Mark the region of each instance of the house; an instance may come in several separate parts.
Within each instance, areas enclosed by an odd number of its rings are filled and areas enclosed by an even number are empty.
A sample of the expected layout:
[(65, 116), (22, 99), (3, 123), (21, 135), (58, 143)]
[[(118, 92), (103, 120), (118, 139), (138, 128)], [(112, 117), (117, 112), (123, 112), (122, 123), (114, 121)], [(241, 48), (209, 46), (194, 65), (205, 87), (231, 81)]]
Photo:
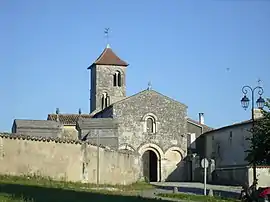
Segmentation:
[[(209, 159), (214, 160), (215, 164), (214, 170), (209, 171), (209, 176), (208, 180), (213, 183), (233, 185), (242, 185), (247, 182), (251, 184), (253, 181), (253, 172), (252, 168), (246, 160), (247, 155), (246, 151), (250, 149), (250, 142), (246, 139), (252, 135), (250, 131), (253, 123), (252, 120), (245, 121), (226, 126), (206, 132), (202, 136), (205, 140), (205, 156)], [(257, 170), (257, 177), (259, 180), (259, 186), (270, 186), (270, 167), (264, 166), (258, 166), (256, 170)], [(255, 111), (255, 119), (262, 117), (257, 108)]]

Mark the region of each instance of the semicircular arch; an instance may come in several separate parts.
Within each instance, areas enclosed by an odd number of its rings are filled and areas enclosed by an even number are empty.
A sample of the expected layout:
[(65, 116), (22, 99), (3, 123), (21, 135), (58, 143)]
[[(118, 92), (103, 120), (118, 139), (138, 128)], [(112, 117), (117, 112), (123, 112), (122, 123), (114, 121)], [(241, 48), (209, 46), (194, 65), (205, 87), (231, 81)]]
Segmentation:
[(150, 150), (154, 152), (159, 160), (163, 158), (164, 157), (164, 153), (162, 149), (157, 145), (152, 143), (148, 143), (141, 145), (138, 149), (138, 153), (142, 156), (146, 151)]
[(179, 153), (182, 159), (183, 159), (185, 155), (185, 151), (179, 147), (175, 146), (168, 148), (165, 152), (165, 156), (166, 156), (171, 152), (175, 151)]
[(157, 120), (157, 116), (153, 113), (146, 113), (142, 118), (143, 122), (144, 121), (149, 117), (153, 117), (155, 122)]

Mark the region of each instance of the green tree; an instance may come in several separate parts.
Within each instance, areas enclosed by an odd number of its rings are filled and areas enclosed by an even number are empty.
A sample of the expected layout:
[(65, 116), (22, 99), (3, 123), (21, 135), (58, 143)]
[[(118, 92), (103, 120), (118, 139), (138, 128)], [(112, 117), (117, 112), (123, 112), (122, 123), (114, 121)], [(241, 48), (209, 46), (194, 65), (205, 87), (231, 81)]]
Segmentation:
[(267, 99), (265, 109), (261, 112), (263, 113), (263, 117), (259, 119), (255, 120), (254, 124), (250, 131), (253, 135), (249, 138), (246, 139), (250, 141), (250, 149), (246, 151), (248, 154), (246, 159), (251, 165), (254, 161), (258, 165), (270, 165), (270, 99)]

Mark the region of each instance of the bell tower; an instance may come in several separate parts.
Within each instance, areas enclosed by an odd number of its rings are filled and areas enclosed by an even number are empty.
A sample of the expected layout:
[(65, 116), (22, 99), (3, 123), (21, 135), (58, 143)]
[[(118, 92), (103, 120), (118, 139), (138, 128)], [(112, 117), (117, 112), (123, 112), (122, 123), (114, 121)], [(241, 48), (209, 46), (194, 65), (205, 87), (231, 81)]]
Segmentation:
[(89, 68), (88, 66), (88, 70), (90, 70), (90, 81), (91, 79), (90, 86), (90, 114), (94, 114), (104, 109), (110, 105), (126, 97), (126, 69), (128, 65), (125, 61), (122, 60), (114, 53), (109, 44), (108, 44), (101, 54)]

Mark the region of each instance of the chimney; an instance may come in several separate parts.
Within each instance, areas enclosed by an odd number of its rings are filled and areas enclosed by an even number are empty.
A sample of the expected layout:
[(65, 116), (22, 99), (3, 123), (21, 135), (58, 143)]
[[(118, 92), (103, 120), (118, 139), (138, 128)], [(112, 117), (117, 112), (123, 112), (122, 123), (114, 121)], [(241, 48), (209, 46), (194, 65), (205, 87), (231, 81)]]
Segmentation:
[(253, 113), (254, 111), (254, 119), (262, 118), (263, 116), (262, 110), (260, 109), (254, 109)]
[(82, 113), (81, 109), (80, 107), (78, 111), (79, 115), (83, 114)]
[(56, 107), (56, 121), (59, 122), (59, 112), (60, 112), (58, 107), (57, 109)]
[(204, 113), (199, 113), (199, 122), (200, 124), (204, 124)]

